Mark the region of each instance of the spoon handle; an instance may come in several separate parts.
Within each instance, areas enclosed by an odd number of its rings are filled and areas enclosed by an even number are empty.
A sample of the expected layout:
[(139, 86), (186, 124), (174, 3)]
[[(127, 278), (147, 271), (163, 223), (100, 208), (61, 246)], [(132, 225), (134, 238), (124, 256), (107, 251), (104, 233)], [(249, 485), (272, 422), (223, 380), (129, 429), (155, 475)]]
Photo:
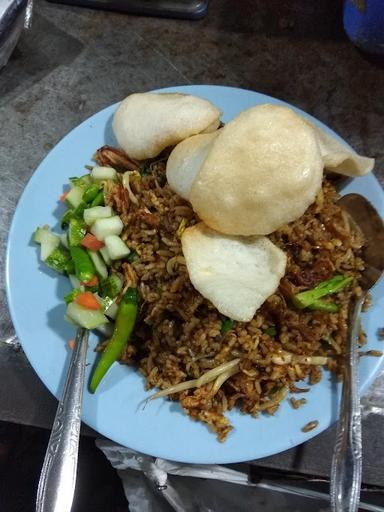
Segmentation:
[(356, 512), (358, 508), (361, 482), (362, 458), (361, 420), (358, 381), (358, 338), (360, 327), (360, 315), (364, 298), (364, 295), (355, 302), (350, 324), (345, 370), (342, 394), (341, 411), (336, 434), (336, 444), (332, 463), (330, 493), (332, 512)]
[(81, 411), (86, 359), (89, 331), (80, 327), (77, 331), (75, 345), (69, 367), (63, 394), (58, 406), (49, 441), (39, 482), (36, 505), (36, 512), (70, 512), (74, 494), (76, 477), (81, 418)]

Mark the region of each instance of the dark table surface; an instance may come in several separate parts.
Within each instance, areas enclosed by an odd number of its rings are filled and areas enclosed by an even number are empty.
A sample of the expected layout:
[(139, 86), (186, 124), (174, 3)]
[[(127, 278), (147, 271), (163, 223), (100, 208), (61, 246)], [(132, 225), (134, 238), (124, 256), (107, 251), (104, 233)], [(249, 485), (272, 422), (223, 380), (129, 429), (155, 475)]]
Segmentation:
[[(375, 175), (384, 183), (383, 160), (384, 72), (382, 62), (359, 51), (346, 39), (341, 26), (340, 2), (333, 0), (310, 2), (303, 0), (282, 1), (278, 0), (233, 2), (226, 0), (212, 0), (206, 18), (198, 22), (150, 18), (52, 4), (36, 0), (32, 30), (24, 33), (9, 63), (0, 73), (0, 171), (2, 190), (0, 197), (0, 261), (4, 262), (7, 233), (17, 201), (27, 181), (43, 157), (67, 132), (92, 114), (132, 93), (171, 85), (194, 84), (217, 84), (241, 87), (278, 97), (305, 110), (333, 128), (361, 153), (377, 158)], [(57, 402), (38, 379), (21, 350), (15, 349), (15, 336), (6, 303), (4, 272), (0, 279), (0, 420), (50, 428)], [(382, 393), (384, 378), (380, 376), (369, 393), (363, 400), (364, 461), (363, 482), (384, 487), (384, 402)], [(311, 441), (281, 454), (257, 461), (258, 465), (321, 476), (329, 475), (335, 430), (331, 428)]]

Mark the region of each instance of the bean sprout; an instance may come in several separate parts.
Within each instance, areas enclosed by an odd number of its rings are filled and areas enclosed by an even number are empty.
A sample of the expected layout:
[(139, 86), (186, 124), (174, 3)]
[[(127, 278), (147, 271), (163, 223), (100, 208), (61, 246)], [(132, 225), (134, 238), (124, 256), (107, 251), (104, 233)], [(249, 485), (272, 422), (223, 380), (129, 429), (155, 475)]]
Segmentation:
[(123, 175), (122, 179), (123, 187), (127, 189), (130, 200), (136, 205), (140, 204), (136, 196), (134, 195), (130, 186), (130, 177), (137, 173), (137, 171), (126, 171)]
[(211, 395), (214, 396), (219, 390), (226, 380), (227, 380), (232, 376), (239, 372), (239, 368), (237, 364), (236, 366), (219, 375), (216, 379), (213, 385), (213, 387), (211, 391)]
[(205, 384), (215, 379), (222, 373), (223, 373), (238, 365), (240, 359), (238, 358), (223, 364), (219, 366), (208, 371), (198, 378), (196, 383), (196, 387), (200, 387)]
[(175, 274), (178, 267), (178, 265), (184, 265), (186, 264), (185, 260), (183, 256), (177, 255), (179, 256), (174, 256), (167, 261), (166, 268), (167, 272), (171, 275)]
[(324, 356), (306, 356), (296, 355), (291, 353), (285, 352), (280, 353), (272, 355), (271, 359), (274, 364), (279, 365), (295, 364), (316, 365), (320, 365), (318, 366), (326, 365), (328, 361), (328, 357)]
[(241, 360), (239, 358), (223, 364), (213, 369), (208, 371), (201, 376), (197, 379), (186, 381), (183, 382), (159, 391), (152, 395), (147, 399), (149, 401), (172, 394), (177, 393), (196, 387), (198, 388), (216, 379), (220, 375), (229, 371), (236, 367), (238, 372), (238, 364)]

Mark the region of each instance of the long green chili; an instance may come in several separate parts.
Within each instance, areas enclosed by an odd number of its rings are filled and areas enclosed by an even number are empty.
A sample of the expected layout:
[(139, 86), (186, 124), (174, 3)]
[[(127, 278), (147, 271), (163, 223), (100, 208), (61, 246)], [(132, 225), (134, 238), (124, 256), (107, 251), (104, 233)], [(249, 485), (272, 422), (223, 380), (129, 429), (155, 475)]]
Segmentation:
[(89, 387), (90, 391), (94, 393), (104, 376), (115, 361), (117, 361), (128, 342), (134, 327), (136, 320), (138, 309), (137, 290), (134, 288), (129, 288), (121, 300), (116, 317), (114, 330), (112, 335), (94, 370)]

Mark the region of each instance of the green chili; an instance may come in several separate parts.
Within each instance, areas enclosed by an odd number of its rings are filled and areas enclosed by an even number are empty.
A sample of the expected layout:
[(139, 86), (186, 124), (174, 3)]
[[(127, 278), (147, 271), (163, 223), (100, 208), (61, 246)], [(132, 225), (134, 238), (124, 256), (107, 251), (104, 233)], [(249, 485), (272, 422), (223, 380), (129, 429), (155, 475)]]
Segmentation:
[(100, 186), (97, 184), (92, 184), (86, 189), (83, 195), (83, 199), (86, 203), (90, 203), (95, 199), (98, 194), (100, 190)]
[(298, 309), (302, 309), (308, 307), (312, 304), (317, 300), (325, 296), (336, 293), (345, 287), (353, 281), (353, 277), (348, 277), (341, 275), (337, 275), (332, 278), (328, 280), (324, 281), (320, 283), (315, 287), (309, 290), (296, 294), (293, 298), (293, 303)]
[(125, 346), (127, 345), (135, 324), (138, 310), (137, 292), (135, 288), (128, 288), (127, 292), (123, 296), (118, 309), (113, 334), (99, 360), (94, 370), (89, 387), (91, 392), (94, 393), (105, 375), (114, 362), (118, 360)]
[(65, 268), (65, 272), (69, 275), (74, 275), (75, 273), (75, 268), (74, 263), (72, 259), (71, 259), (66, 263)]
[(78, 206), (74, 209), (68, 209), (64, 214), (61, 220), (61, 228), (63, 229), (69, 226), (70, 221), (72, 218), (83, 219), (83, 214), (85, 209), (89, 207), (89, 206), (83, 199)]
[(91, 207), (100, 206), (104, 205), (104, 193), (102, 189), (95, 197), (92, 202), (91, 205)]
[(82, 282), (87, 282), (91, 280), (96, 274), (95, 267), (91, 259), (86, 250), (78, 246), (70, 247), (70, 251), (74, 264), (76, 277)]

